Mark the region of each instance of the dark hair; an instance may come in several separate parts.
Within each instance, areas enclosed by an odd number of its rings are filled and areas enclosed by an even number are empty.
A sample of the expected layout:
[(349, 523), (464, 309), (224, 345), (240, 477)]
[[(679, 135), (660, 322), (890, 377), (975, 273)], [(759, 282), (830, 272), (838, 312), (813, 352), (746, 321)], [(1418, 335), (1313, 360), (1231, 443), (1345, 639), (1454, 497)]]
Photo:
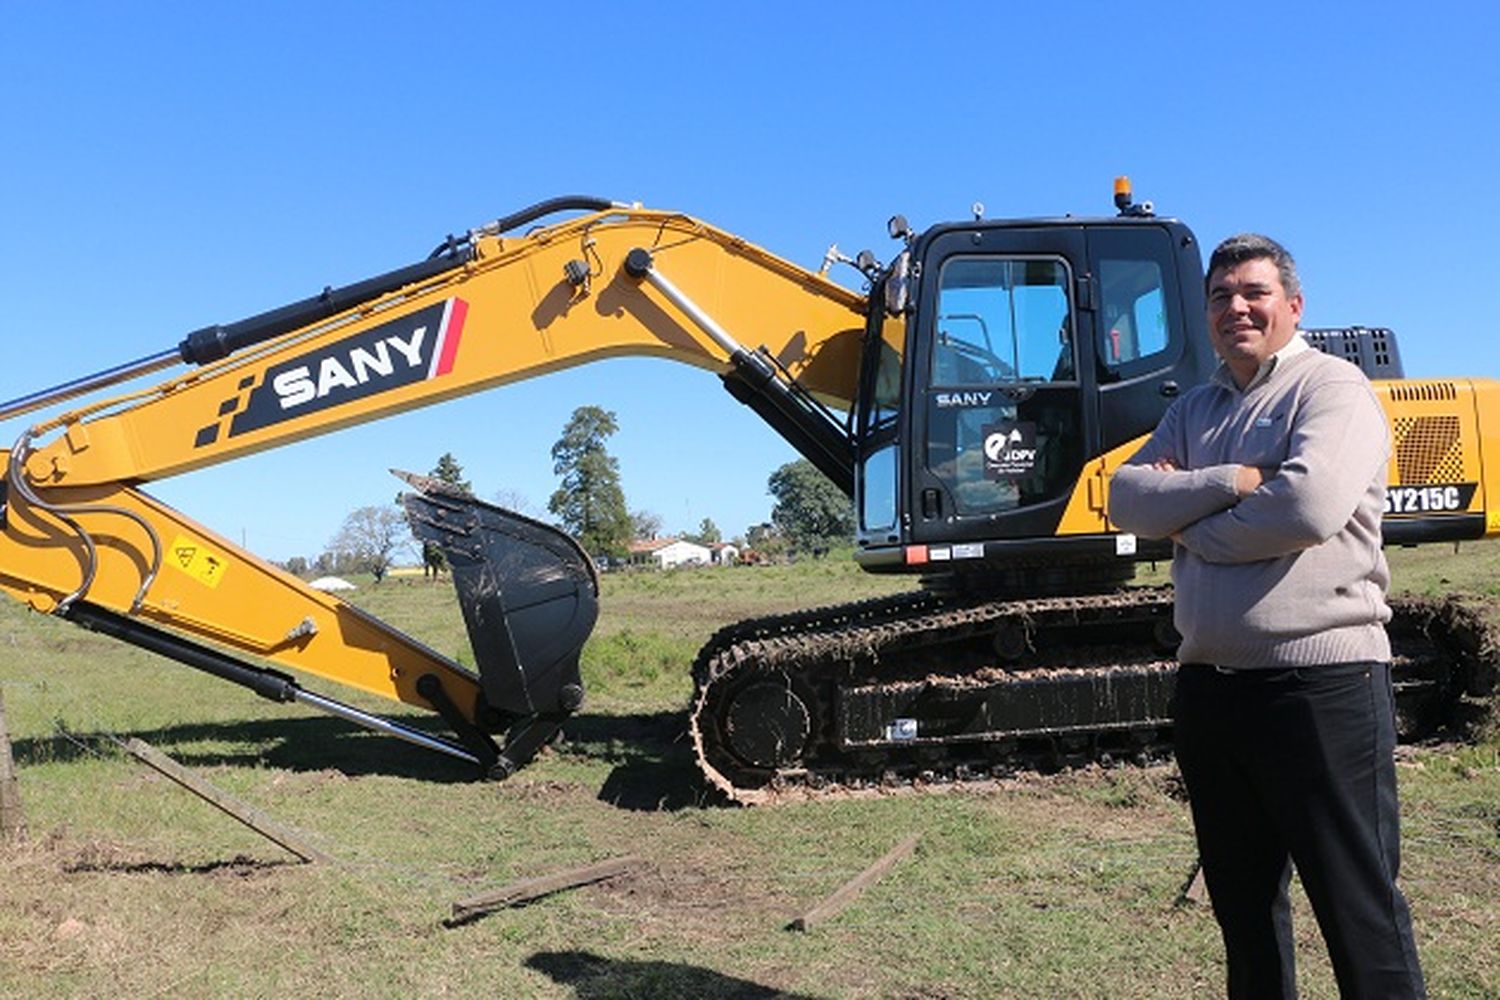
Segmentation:
[(1252, 233), (1242, 233), (1225, 239), (1212, 252), (1205, 277), (1205, 286), (1216, 271), (1255, 259), (1269, 259), (1276, 266), (1283, 289), (1290, 299), (1300, 293), (1300, 283), (1294, 258), (1282, 245), (1266, 236)]

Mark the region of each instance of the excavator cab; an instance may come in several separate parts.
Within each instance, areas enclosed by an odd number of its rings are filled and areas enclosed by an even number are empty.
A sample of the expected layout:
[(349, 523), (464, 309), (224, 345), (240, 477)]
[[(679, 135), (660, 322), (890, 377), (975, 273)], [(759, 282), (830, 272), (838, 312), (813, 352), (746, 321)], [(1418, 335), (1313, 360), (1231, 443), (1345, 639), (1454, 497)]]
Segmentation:
[[(1049, 589), (1076, 593), (1085, 570), (1103, 588), (1128, 577), (1137, 558), (1114, 559), (1117, 537), (1104, 518), (1102, 457), (1150, 431), (1181, 389), (1201, 381), (1212, 368), (1211, 348), (1201, 331), (1203, 308), (1196, 239), (1178, 222), (1137, 215), (1110, 219), (963, 223), (937, 226), (912, 241), (909, 251), (918, 278), (897, 301), (903, 315), (872, 315), (859, 411), (858, 560), (870, 570), (911, 571), (914, 564), (957, 578), (984, 578), (989, 593), (1007, 574), (1030, 595)], [(892, 323), (902, 327), (899, 347), (886, 330)]]

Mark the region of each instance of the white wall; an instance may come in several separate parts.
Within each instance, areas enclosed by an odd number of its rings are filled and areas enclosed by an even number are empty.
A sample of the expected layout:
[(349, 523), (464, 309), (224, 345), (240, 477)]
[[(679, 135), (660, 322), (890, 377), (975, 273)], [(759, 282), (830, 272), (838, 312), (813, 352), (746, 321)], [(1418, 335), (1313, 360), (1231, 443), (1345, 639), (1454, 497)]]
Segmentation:
[(711, 562), (711, 551), (703, 546), (679, 540), (653, 552), (652, 557), (663, 569), (692, 564), (707, 565)]

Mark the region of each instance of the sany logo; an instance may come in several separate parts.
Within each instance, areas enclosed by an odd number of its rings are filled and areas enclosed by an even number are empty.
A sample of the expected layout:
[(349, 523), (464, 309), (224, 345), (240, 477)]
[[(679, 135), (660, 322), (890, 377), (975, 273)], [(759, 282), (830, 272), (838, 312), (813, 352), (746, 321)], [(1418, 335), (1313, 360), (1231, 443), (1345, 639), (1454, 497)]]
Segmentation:
[(981, 406), (988, 406), (993, 393), (990, 391), (936, 393), (936, 405), (940, 408)]
[[(220, 413), (233, 412), (227, 436), (231, 437), (449, 373), (454, 364), (468, 307), (464, 299), (452, 298), (407, 315), (399, 317), (269, 368), (237, 413), (232, 405), (221, 408)], [(199, 431), (198, 445), (210, 444), (219, 437), (215, 425)]]
[(270, 381), (284, 411), (328, 395), (337, 389), (358, 387), (369, 382), (372, 378), (387, 378), (395, 374), (398, 356), (410, 368), (419, 368), (423, 363), (422, 346), (429, 328), (420, 325), (405, 339), (399, 335), (392, 335), (377, 342), (372, 350), (357, 346), (348, 352), (346, 363), (339, 354), (320, 359), (316, 378), (309, 365), (299, 365), (276, 376)]

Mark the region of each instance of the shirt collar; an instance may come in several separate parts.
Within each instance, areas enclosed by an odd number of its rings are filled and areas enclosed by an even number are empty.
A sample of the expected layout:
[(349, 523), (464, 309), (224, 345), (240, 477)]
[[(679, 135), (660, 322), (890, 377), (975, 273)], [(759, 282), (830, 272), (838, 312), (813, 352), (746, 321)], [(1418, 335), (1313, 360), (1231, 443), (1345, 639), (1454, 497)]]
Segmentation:
[[(1264, 361), (1243, 391), (1248, 391), (1268, 379), (1278, 366), (1294, 356), (1312, 348), (1304, 338), (1302, 331), (1298, 330), (1286, 344)], [(1214, 380), (1236, 391), (1240, 391), (1226, 365), (1221, 361), (1214, 375)]]

